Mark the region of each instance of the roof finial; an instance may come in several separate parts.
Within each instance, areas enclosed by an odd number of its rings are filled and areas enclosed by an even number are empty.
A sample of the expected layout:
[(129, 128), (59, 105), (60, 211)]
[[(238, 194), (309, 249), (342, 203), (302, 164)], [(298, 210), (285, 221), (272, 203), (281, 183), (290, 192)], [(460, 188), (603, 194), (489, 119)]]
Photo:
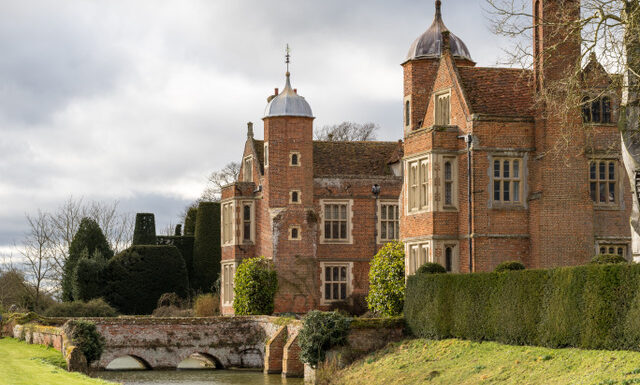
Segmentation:
[(436, 0), (435, 4), (436, 10), (435, 18), (438, 19), (442, 18), (441, 17), (441, 0)]
[(290, 54), (290, 48), (288, 44), (286, 44), (286, 56), (285, 54), (286, 62), (286, 66), (287, 70), (286, 74), (287, 78), (290, 74), (289, 72)]

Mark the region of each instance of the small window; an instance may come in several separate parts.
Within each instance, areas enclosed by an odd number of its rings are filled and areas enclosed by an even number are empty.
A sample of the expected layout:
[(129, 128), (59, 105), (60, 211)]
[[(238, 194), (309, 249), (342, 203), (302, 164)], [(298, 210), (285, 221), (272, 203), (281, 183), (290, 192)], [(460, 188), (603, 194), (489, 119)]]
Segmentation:
[(410, 124), (410, 102), (408, 99), (405, 104), (405, 126), (407, 126), (407, 128)]
[(450, 96), (449, 92), (444, 94), (436, 95), (435, 98), (435, 125), (450, 125)]
[(268, 167), (269, 163), (269, 150), (268, 143), (265, 142), (264, 145), (264, 166), (267, 167)]
[(600, 244), (599, 247), (599, 254), (607, 254), (618, 255), (623, 257), (626, 258), (627, 252), (627, 245), (625, 244)]
[(613, 160), (602, 160), (600, 161), (594, 161), (590, 162), (589, 170), (590, 190), (590, 195), (593, 202), (603, 205), (614, 205), (618, 203), (617, 184), (617, 161)]
[(382, 203), (380, 206), (380, 234), (379, 238), (381, 243), (397, 239), (399, 238), (399, 212), (397, 203)]
[(300, 226), (293, 226), (291, 227), (290, 228), (289, 235), (289, 239), (292, 240), (300, 240)]
[(409, 185), (408, 192), (408, 206), (410, 211), (414, 210), (418, 210), (419, 206), (419, 192), (418, 187), (419, 183), (419, 179), (418, 162), (411, 162), (409, 165), (409, 176), (408, 181)]
[(324, 204), (324, 233), (323, 235), (325, 240), (335, 242), (344, 242), (349, 240), (349, 236), (348, 231), (350, 218), (349, 217), (349, 204), (345, 202), (346, 203), (336, 203)]
[(453, 250), (451, 246), (445, 248), (445, 268), (447, 272), (451, 272), (452, 271), (453, 259)]
[(252, 158), (249, 157), (244, 160), (243, 173), (243, 181), (246, 182), (251, 182), (253, 181), (252, 164)]
[(290, 155), (290, 165), (293, 166), (299, 166), (300, 164), (300, 154), (297, 152), (292, 152)]
[(243, 241), (251, 241), (252, 237), (251, 238), (252, 220), (252, 204), (244, 204), (243, 207)]
[(301, 194), (299, 190), (294, 190), (290, 192), (290, 203), (300, 203), (300, 194)]
[(233, 202), (223, 203), (221, 208), (222, 214), (222, 244), (230, 244), (233, 240)]
[(343, 301), (347, 299), (349, 286), (348, 283), (348, 265), (342, 264), (338, 264), (336, 265), (324, 265), (322, 278), (324, 295), (323, 298), (324, 302), (332, 302)]
[(233, 303), (234, 295), (234, 282), (235, 266), (232, 262), (231, 264), (222, 264), (222, 277), (223, 305), (230, 305)]
[(444, 168), (444, 204), (448, 206), (453, 205), (453, 178), (452, 165), (450, 161), (445, 161)]
[(512, 203), (517, 203), (521, 202), (521, 191), (522, 185), (521, 181), (522, 175), (522, 160), (517, 158), (494, 158), (492, 167), (493, 183), (493, 202)]
[(588, 123), (611, 123), (612, 119), (611, 108), (611, 100), (608, 96), (604, 96), (593, 99), (589, 97), (584, 97), (582, 100), (582, 112), (583, 122)]

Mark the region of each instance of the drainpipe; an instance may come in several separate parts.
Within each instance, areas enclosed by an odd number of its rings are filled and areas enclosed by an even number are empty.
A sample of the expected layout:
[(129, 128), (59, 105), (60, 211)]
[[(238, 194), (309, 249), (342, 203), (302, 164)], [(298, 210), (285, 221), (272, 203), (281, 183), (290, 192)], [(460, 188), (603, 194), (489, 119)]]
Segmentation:
[(473, 138), (472, 134), (468, 134), (461, 136), (457, 138), (464, 139), (467, 146), (467, 164), (468, 206), (468, 242), (469, 256), (468, 254), (469, 262), (469, 273), (473, 272), (473, 251), (472, 236), (473, 232), (472, 225), (472, 157), (471, 147), (473, 142)]
[(373, 254), (374, 256), (377, 252), (377, 226), (378, 222), (377, 211), (377, 206), (379, 195), (381, 191), (380, 185), (376, 184), (375, 183), (372, 187), (372, 194), (373, 194), (375, 198), (374, 205), (374, 239), (373, 248), (374, 252)]

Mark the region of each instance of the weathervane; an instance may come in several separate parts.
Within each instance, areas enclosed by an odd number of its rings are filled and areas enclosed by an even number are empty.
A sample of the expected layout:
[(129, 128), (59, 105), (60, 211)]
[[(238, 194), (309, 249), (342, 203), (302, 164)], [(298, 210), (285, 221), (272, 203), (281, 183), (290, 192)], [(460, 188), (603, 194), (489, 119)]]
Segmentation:
[(288, 44), (286, 44), (286, 53), (285, 57), (286, 59), (287, 75), (289, 74), (289, 70), (290, 56), (290, 48)]

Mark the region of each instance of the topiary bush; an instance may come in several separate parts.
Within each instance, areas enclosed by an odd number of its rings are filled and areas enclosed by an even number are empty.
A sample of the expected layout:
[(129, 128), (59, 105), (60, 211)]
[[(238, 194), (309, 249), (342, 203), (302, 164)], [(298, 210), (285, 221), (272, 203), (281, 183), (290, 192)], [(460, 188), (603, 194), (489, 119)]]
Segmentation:
[(525, 266), (520, 262), (516, 261), (507, 261), (499, 264), (494, 270), (496, 272), (512, 271), (519, 270), (525, 270)]
[(599, 254), (594, 257), (590, 262), (592, 264), (607, 264), (626, 263), (628, 262), (625, 258), (619, 255), (615, 254)]
[(194, 204), (194, 206), (189, 207), (185, 216), (184, 223), (184, 236), (194, 236), (196, 227), (197, 208)]
[(187, 297), (188, 285), (187, 272), (183, 258), (177, 248), (173, 246), (161, 246), (139, 245), (128, 248), (110, 260), (105, 270), (105, 279), (106, 283), (105, 300), (124, 314), (150, 314), (154, 309), (158, 300), (163, 293), (172, 292), (183, 298)]
[(264, 257), (244, 259), (237, 269), (234, 279), (234, 296), (233, 307), (236, 315), (270, 315), (274, 309), (274, 299), (278, 284), (277, 279), (277, 274), (273, 267), (272, 262)]
[(315, 369), (319, 363), (324, 362), (326, 352), (333, 347), (346, 344), (351, 320), (347, 317), (336, 312), (324, 312), (313, 310), (306, 315), (303, 321), (303, 326), (298, 335), (298, 343), (300, 347), (300, 359)]
[(220, 274), (221, 249), (220, 240), (220, 202), (201, 202), (198, 207), (196, 221), (195, 234), (195, 238), (193, 246), (193, 279), (191, 285), (193, 290), (197, 292), (212, 292), (212, 287), (214, 282)]
[(78, 262), (73, 277), (73, 296), (76, 300), (83, 301), (88, 301), (97, 298), (102, 297), (105, 285), (104, 278), (104, 271), (107, 262), (97, 250), (91, 258), (86, 255), (86, 249), (83, 256)]
[(441, 265), (437, 263), (429, 262), (427, 262), (419, 267), (416, 272), (418, 274), (435, 274), (446, 273), (446, 269)]
[(136, 216), (134, 232), (133, 236), (132, 245), (156, 245), (156, 237), (155, 218), (153, 213), (137, 213)]
[(100, 255), (107, 260), (113, 257), (113, 253), (105, 236), (96, 221), (90, 218), (84, 217), (81, 221), (78, 229), (71, 242), (69, 249), (69, 254), (63, 268), (62, 281), (62, 297), (63, 301), (70, 301), (74, 300), (73, 291), (73, 279), (78, 261), (84, 256), (89, 256)]
[(99, 299), (94, 299), (87, 302), (79, 301), (56, 303), (45, 310), (43, 315), (47, 317), (114, 317), (118, 315), (117, 311), (102, 299), (98, 298)]
[(83, 352), (88, 364), (99, 359), (104, 350), (105, 344), (105, 340), (103, 336), (99, 334), (94, 323), (92, 322), (81, 320), (70, 320), (65, 324), (65, 328), (76, 346)]
[(366, 298), (369, 310), (384, 316), (395, 316), (401, 314), (404, 304), (405, 278), (405, 269), (404, 258), (405, 260), (404, 246), (402, 242), (395, 241), (386, 244), (380, 249), (371, 262), (369, 274), (369, 292)]

